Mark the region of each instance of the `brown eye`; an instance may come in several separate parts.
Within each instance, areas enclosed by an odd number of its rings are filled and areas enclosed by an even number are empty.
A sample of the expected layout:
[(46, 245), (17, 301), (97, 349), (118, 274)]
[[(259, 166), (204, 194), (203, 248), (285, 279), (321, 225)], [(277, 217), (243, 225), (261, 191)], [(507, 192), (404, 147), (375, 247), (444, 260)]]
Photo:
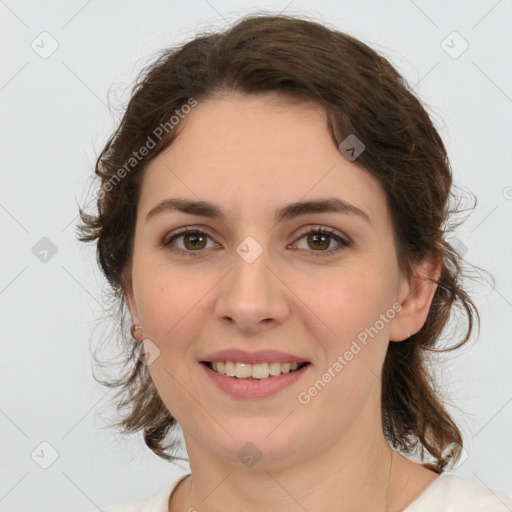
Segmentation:
[(199, 234), (187, 234), (183, 236), (184, 245), (187, 249), (194, 250), (201, 249), (205, 247), (206, 243), (206, 236)]
[(313, 234), (311, 235), (307, 235), (307, 239), (309, 247), (316, 249), (327, 249), (330, 244), (330, 236), (321, 234)]
[(198, 253), (202, 252), (203, 249), (207, 248), (216, 247), (215, 242), (212, 247), (207, 247), (208, 239), (211, 239), (207, 233), (197, 229), (187, 229), (176, 233), (172, 233), (163, 240), (161, 245), (169, 250), (182, 253), (187, 255), (194, 256)]
[[(336, 234), (335, 229), (320, 227), (310, 227), (309, 229), (301, 234), (298, 240), (306, 239), (306, 247), (297, 247), (300, 249), (304, 249), (316, 256), (323, 256), (332, 254), (342, 250), (350, 246), (350, 241), (339, 234)], [(333, 248), (331, 246), (332, 240), (339, 244)]]

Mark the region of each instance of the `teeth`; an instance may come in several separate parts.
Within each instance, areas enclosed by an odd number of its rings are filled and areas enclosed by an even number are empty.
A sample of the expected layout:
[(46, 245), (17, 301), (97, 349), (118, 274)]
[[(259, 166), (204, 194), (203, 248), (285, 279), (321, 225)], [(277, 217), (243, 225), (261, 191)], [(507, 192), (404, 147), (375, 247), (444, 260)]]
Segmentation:
[(281, 371), (281, 363), (277, 362), (273, 362), (269, 364), (269, 374), (275, 376), (280, 375)]
[[(252, 365), (237, 362), (235, 365), (235, 376), (238, 378), (247, 378), (252, 376)], [(265, 376), (268, 376), (268, 365), (267, 368), (267, 375)], [(265, 366), (263, 365), (258, 365), (261, 366)]]
[(213, 370), (221, 374), (242, 379), (247, 378), (264, 379), (270, 376), (277, 376), (283, 373), (288, 373), (297, 369), (299, 365), (298, 363), (281, 363), (277, 362), (254, 364), (243, 363), (239, 362), (228, 361), (226, 362), (211, 362)]

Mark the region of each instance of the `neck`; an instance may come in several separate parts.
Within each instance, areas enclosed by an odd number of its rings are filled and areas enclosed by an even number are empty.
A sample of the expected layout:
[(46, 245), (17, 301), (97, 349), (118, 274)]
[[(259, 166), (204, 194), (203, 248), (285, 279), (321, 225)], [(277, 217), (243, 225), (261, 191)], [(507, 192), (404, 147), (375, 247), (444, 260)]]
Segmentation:
[(272, 510), (283, 512), (295, 512), (299, 510), (329, 510), (385, 512), (392, 489), (393, 459), (397, 454), (392, 451), (383, 435), (376, 434), (371, 438), (365, 438), (357, 444), (351, 436), (346, 436), (342, 442), (327, 446), (308, 460), (299, 460), (287, 465), (275, 465), (259, 468), (257, 464), (250, 468), (221, 460), (202, 450), (193, 450), (197, 445), (186, 438), (192, 475), (184, 482), (180, 493), (176, 492), (176, 502), (170, 510), (199, 510), (207, 512), (219, 512), (227, 510), (248, 509), (256, 512)]

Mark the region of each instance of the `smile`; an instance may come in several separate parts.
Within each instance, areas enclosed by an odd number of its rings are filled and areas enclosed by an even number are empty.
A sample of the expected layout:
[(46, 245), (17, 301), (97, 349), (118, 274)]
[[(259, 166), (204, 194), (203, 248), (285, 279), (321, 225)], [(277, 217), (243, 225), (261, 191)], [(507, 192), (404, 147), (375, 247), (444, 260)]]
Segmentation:
[(208, 367), (219, 374), (240, 379), (255, 379), (260, 380), (275, 377), (284, 374), (296, 371), (309, 363), (306, 362), (301, 364), (296, 362), (290, 363), (284, 363), (276, 362), (253, 364), (229, 361), (223, 362), (204, 362)]
[[(275, 395), (298, 382), (314, 366), (309, 362), (295, 363), (281, 363), (277, 362), (252, 364), (229, 361), (223, 362), (214, 362), (202, 361), (199, 366), (203, 368), (209, 381), (219, 390), (233, 397), (241, 399), (263, 399)], [(225, 372), (230, 372), (231, 376)]]

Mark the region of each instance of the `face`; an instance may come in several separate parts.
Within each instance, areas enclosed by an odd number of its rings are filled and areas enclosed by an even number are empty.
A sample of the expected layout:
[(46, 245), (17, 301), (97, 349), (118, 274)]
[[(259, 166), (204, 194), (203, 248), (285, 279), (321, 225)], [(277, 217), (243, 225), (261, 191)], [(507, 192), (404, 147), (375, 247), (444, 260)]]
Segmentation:
[[(262, 464), (293, 463), (310, 458), (352, 431), (363, 437), (380, 425), (380, 373), (390, 338), (399, 341), (424, 323), (425, 308), (400, 309), (411, 288), (398, 267), (385, 193), (375, 178), (344, 157), (330, 138), (323, 109), (312, 104), (293, 105), (274, 95), (249, 96), (236, 94), (200, 102), (181, 122), (179, 137), (147, 167), (139, 200), (127, 301), (135, 324), (141, 324), (147, 350), (158, 354), (148, 368), (164, 403), (183, 429), (189, 452), (238, 462), (249, 441), (258, 448)], [(285, 386), (265, 396), (248, 395), (236, 396), (216, 384), (236, 377), (221, 377), (203, 364), (213, 352), (232, 348), (252, 353), (262, 350), (281, 351), (308, 363)], [(223, 217), (209, 215), (207, 211), (174, 209), (169, 199), (214, 203)], [(292, 203), (326, 201), (338, 202), (338, 208), (287, 208)]]

